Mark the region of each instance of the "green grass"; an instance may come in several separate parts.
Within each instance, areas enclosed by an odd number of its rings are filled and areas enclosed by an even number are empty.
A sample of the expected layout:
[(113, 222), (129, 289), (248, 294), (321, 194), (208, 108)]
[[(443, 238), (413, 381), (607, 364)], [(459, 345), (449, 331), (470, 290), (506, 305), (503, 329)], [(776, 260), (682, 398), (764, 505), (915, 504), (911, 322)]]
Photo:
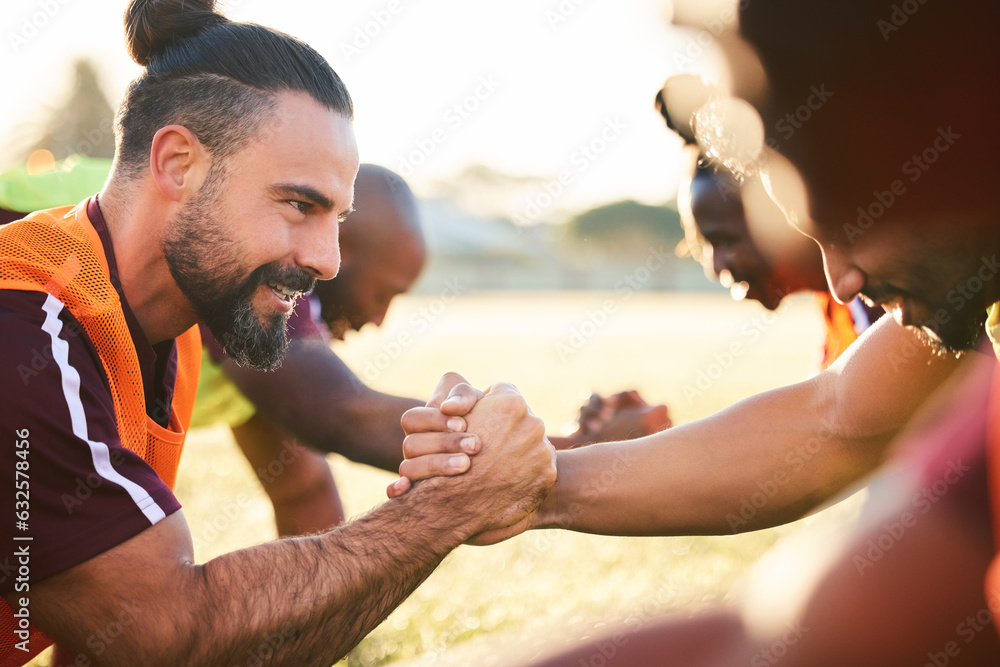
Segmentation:
[[(820, 316), (809, 298), (794, 299), (771, 317), (756, 304), (731, 302), (726, 295), (554, 294), (464, 295), (448, 304), (421, 296), (397, 299), (383, 328), (353, 336), (335, 349), (359, 374), (379, 363), (385, 368), (369, 375), (370, 384), (380, 390), (425, 398), (442, 372), (456, 369), (479, 387), (501, 379), (515, 383), (552, 434), (568, 429), (582, 400), (593, 391), (607, 393), (635, 387), (650, 401), (669, 404), (675, 423), (690, 421), (760, 391), (804, 379), (817, 368), (822, 337)], [(369, 667), (403, 661), (408, 665), (499, 665), (498, 647), (530, 656), (538, 648), (589, 634), (616, 620), (685, 613), (731, 599), (739, 578), (780, 536), (802, 530), (800, 524), (731, 537), (615, 538), (539, 530), (489, 548), (461, 547), (448, 558), (422, 586), (340, 664)], [(192, 433), (181, 468), (177, 493), (183, 503), (200, 561), (275, 537), (271, 507), (225, 429), (215, 428)], [(391, 475), (333, 456), (331, 463), (349, 515), (357, 515), (380, 503)], [(573, 330), (591, 332), (583, 324), (610, 299), (616, 308), (578, 347), (570, 345)], [(712, 385), (702, 393), (695, 393), (702, 372)], [(411, 335), (398, 354), (391, 354), (402, 333)], [(742, 344), (741, 352), (726, 360), (734, 342)]]

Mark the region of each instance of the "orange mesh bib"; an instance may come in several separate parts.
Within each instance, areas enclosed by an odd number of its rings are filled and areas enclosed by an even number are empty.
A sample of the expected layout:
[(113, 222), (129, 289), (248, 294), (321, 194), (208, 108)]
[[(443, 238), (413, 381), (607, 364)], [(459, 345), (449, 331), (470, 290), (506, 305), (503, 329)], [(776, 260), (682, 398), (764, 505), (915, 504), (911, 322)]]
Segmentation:
[[(45, 292), (60, 300), (84, 327), (100, 358), (111, 390), (118, 432), (123, 445), (144, 459), (171, 489), (174, 485), (182, 448), (193, 409), (201, 358), (201, 343), (197, 325), (177, 338), (177, 372), (168, 427), (162, 427), (147, 416), (140, 366), (117, 293), (110, 281), (108, 265), (99, 236), (86, 215), (87, 201), (73, 208), (65, 207), (32, 213), (24, 219), (0, 228), (0, 289), (27, 290)], [(15, 647), (21, 640), (13, 631), (18, 627), (11, 608), (4, 600), (0, 601), (0, 667), (21, 665), (52, 644), (51, 640), (30, 625), (29, 653)]]

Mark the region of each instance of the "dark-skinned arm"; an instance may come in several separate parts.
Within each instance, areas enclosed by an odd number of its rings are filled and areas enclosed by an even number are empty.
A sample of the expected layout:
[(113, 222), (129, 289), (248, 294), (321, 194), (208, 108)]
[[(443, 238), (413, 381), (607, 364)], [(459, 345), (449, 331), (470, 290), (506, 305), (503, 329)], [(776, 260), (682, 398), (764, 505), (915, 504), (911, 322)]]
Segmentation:
[[(293, 340), (280, 367), (270, 373), (240, 367), (227, 358), (222, 363), (225, 373), (271, 423), (297, 438), (301, 443), (320, 452), (340, 454), (354, 461), (396, 473), (403, 460), (402, 443), (404, 436), (400, 423), (401, 414), (412, 408), (425, 405), (422, 401), (382, 393), (367, 387), (320, 338)], [(624, 433), (645, 434), (665, 427), (666, 409), (662, 406), (628, 406), (620, 410), (603, 426), (606, 430), (579, 431), (568, 437), (549, 437), (555, 449), (567, 449), (605, 440)], [(455, 474), (465, 471), (466, 462), (441, 472)]]
[(881, 319), (828, 370), (804, 382), (751, 397), (709, 417), (638, 440), (558, 453), (559, 481), (532, 524), (539, 526), (559, 526), (585, 532), (628, 535), (729, 534), (773, 526), (797, 519), (879, 467), (893, 440), (926, 400), (960, 364), (954, 357), (938, 356), (909, 331), (890, 318)]
[(272, 504), (279, 537), (285, 537), (326, 531), (344, 522), (345, 514), (332, 472), (324, 454), (302, 446), (295, 439), (276, 427), (265, 417), (257, 412), (247, 423), (232, 427), (234, 438), (253, 469)]
[(404, 436), (399, 417), (408, 409), (424, 405), (422, 401), (380, 393), (366, 386), (321, 339), (301, 339), (292, 341), (281, 366), (273, 372), (262, 372), (240, 367), (228, 359), (223, 361), (223, 369), (236, 385), (255, 405), (262, 415), (312, 449), (340, 454), (353, 461), (370, 465), (395, 473), (403, 459), (401, 446)]

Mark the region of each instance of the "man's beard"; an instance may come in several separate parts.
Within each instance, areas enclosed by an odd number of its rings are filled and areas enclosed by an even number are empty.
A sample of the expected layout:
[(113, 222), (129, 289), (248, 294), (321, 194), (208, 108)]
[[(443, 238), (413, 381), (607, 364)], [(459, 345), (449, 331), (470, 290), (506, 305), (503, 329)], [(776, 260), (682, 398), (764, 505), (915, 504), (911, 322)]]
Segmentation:
[(939, 353), (944, 354), (959, 355), (974, 348), (984, 333), (984, 325), (987, 318), (987, 314), (984, 309), (979, 315), (960, 319), (953, 318), (953, 320), (945, 325), (931, 328), (933, 334), (928, 333), (923, 327), (911, 327), (922, 341)]
[(321, 318), (333, 337), (338, 340), (343, 340), (347, 332), (356, 329), (345, 309), (339, 306), (333, 306), (328, 303), (321, 305)]
[(275, 312), (261, 318), (253, 307), (253, 296), (261, 285), (278, 284), (302, 292), (311, 290), (316, 280), (300, 269), (288, 269), (275, 262), (260, 266), (243, 279), (239, 278), (244, 271), (239, 262), (240, 250), (231, 238), (225, 237), (210, 211), (214, 209), (223, 183), (222, 175), (214, 170), (192, 201), (185, 205), (172, 223), (172, 229), (162, 243), (162, 250), (173, 279), (226, 353), (237, 364), (261, 370), (272, 370), (279, 365), (288, 346), (286, 328), (287, 314)]

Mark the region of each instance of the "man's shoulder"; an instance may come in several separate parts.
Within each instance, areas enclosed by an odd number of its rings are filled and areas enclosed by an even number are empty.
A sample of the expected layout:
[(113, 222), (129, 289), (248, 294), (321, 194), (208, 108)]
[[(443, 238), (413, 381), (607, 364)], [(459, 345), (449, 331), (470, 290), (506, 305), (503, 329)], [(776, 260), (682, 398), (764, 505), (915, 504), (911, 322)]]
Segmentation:
[(44, 373), (53, 371), (59, 357), (71, 360), (74, 371), (89, 378), (99, 378), (102, 385), (107, 385), (99, 355), (83, 327), (70, 310), (60, 301), (47, 293), (38, 291), (0, 289), (0, 329), (3, 333), (3, 343), (0, 347), (0, 393), (9, 397), (8, 401), (15, 400), (17, 396), (31, 395), (40, 384), (31, 381)]
[[(178, 509), (180, 504), (154, 470), (135, 452), (125, 448), (119, 435), (115, 404), (103, 365), (92, 343), (69, 309), (52, 295), (36, 291), (0, 290), (0, 397), (0, 426), (7, 432), (23, 432), (31, 473), (32, 582), (38, 581), (87, 560), (127, 540)], [(9, 457), (0, 463), (0, 486), (13, 489), (15, 472), (12, 449)], [(8, 545), (20, 529), (13, 514), (0, 523), (0, 542)], [(0, 592), (9, 592), (13, 582), (0, 580)], [(11, 552), (0, 551), (0, 561)]]
[(0, 320), (4, 325), (2, 329), (5, 343), (9, 343), (18, 338), (25, 337), (51, 337), (51, 329), (57, 325), (53, 320), (59, 320), (60, 330), (66, 328), (75, 336), (82, 336), (87, 344), (92, 346), (81, 324), (68, 307), (57, 298), (46, 292), (38, 290), (0, 289)]

